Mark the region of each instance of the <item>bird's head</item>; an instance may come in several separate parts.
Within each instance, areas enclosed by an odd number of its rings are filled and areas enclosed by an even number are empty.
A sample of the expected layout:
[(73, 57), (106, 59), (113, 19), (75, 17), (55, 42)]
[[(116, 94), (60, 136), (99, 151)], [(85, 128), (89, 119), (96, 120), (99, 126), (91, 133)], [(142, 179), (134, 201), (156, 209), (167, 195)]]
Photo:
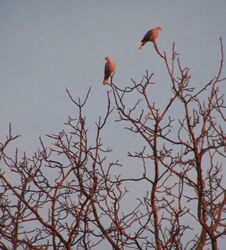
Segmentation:
[(160, 28), (159, 26), (155, 28), (159, 31), (163, 30), (161, 28), (161, 27)]
[(106, 58), (105, 56), (105, 61), (111, 61), (111, 57), (107, 56)]

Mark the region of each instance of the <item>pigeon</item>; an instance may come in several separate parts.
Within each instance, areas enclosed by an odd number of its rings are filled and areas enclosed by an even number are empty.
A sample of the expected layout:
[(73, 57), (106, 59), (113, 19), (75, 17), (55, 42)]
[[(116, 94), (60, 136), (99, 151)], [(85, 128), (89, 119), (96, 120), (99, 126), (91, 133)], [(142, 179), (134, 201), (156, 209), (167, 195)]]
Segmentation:
[(158, 37), (159, 33), (161, 30), (161, 28), (159, 27), (155, 27), (157, 28), (154, 28), (150, 30), (146, 33), (141, 41), (141, 43), (139, 47), (139, 49), (142, 49), (144, 46), (146, 42), (151, 42), (155, 43), (155, 42)]
[(105, 65), (104, 76), (103, 84), (106, 85), (110, 76), (115, 72), (116, 65), (114, 61), (110, 58), (112, 57), (105, 57), (105, 61), (106, 61)]

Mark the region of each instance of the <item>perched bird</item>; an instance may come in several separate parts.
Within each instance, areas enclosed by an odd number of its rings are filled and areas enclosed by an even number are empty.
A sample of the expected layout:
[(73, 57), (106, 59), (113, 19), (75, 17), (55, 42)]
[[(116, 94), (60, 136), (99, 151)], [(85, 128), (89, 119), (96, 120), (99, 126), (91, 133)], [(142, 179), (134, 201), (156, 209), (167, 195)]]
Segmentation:
[(161, 28), (159, 27), (155, 27), (157, 28), (154, 28), (150, 30), (146, 33), (141, 41), (141, 43), (139, 47), (139, 49), (142, 49), (144, 46), (146, 42), (151, 42), (155, 43), (155, 42), (158, 37), (159, 33), (161, 30)]
[(103, 82), (104, 86), (106, 83), (107, 85), (108, 79), (112, 74), (113, 73), (114, 73), (116, 66), (115, 62), (109, 57), (105, 57), (106, 64), (105, 62), (104, 78)]

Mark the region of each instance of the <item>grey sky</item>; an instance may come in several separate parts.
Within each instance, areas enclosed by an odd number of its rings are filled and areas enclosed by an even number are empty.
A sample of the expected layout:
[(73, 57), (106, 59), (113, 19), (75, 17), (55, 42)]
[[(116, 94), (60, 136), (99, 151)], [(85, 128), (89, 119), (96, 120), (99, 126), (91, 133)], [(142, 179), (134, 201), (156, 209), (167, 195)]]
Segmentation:
[[(181, 55), (182, 62), (192, 68), (192, 72), (195, 80), (194, 85), (201, 84), (208, 80), (215, 72), (219, 56), (219, 39), (220, 35), (226, 41), (226, 0), (210, 1), (193, 0), (189, 1), (174, 0), (170, 1), (137, 1), (133, 0), (121, 1), (100, 0), (94, 1), (66, 1), (56, 0), (38, 1), (24, 0), (16, 1), (0, 0), (0, 30), (1, 34), (0, 45), (0, 109), (1, 119), (0, 130), (1, 136), (6, 132), (9, 121), (11, 121), (15, 132), (24, 136), (19, 140), (21, 149), (35, 149), (38, 143), (37, 138), (46, 134), (63, 128), (63, 123), (68, 115), (73, 113), (73, 108), (64, 90), (68, 87), (74, 97), (83, 96), (90, 85), (92, 92), (89, 104), (93, 109), (89, 114), (91, 119), (95, 119), (104, 112), (106, 100), (106, 88), (101, 85), (103, 74), (104, 57), (108, 55), (113, 57), (117, 62), (117, 72), (114, 79), (119, 85), (124, 86), (129, 83), (131, 77), (139, 82), (147, 68), (150, 72), (155, 72), (160, 88), (164, 90), (165, 79), (160, 77), (163, 66), (159, 59), (155, 54), (150, 44), (142, 51), (137, 50), (140, 39), (148, 29), (160, 25), (162, 29), (158, 43), (163, 50), (169, 52), (174, 40)], [(158, 98), (164, 98), (164, 91)]]

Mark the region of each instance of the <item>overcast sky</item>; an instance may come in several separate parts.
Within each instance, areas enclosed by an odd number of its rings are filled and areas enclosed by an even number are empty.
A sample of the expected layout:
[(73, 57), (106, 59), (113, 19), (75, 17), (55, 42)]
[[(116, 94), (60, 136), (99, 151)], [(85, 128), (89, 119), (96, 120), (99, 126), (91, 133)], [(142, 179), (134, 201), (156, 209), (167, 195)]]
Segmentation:
[[(38, 137), (64, 128), (64, 122), (68, 115), (74, 114), (74, 108), (67, 97), (65, 89), (69, 89), (74, 97), (83, 96), (91, 85), (92, 90), (88, 106), (90, 119), (96, 120), (100, 114), (104, 114), (106, 102), (106, 87), (102, 86), (104, 62), (104, 56), (112, 56), (117, 63), (117, 72), (114, 80), (121, 86), (125, 86), (130, 83), (130, 78), (140, 81), (146, 69), (155, 73), (162, 91), (166, 82), (160, 78), (163, 67), (162, 63), (156, 55), (150, 43), (142, 51), (138, 51), (138, 44), (145, 32), (152, 27), (161, 26), (162, 30), (158, 42), (159, 46), (165, 51), (169, 52), (174, 40), (183, 63), (191, 68), (194, 80), (194, 85), (202, 85), (215, 74), (219, 60), (219, 37), (221, 36), (226, 44), (226, 1), (194, 0), (184, 1), (178, 0), (164, 1), (110, 0), (80, 1), (44, 0), (46, 1), (24, 0), (16, 1), (0, 0), (0, 114), (1, 118), (0, 129), (0, 139), (8, 129), (8, 123), (12, 122), (15, 133), (23, 135), (19, 140), (21, 149), (28, 150), (34, 150), (38, 144)], [(164, 98), (164, 90), (158, 98)]]

